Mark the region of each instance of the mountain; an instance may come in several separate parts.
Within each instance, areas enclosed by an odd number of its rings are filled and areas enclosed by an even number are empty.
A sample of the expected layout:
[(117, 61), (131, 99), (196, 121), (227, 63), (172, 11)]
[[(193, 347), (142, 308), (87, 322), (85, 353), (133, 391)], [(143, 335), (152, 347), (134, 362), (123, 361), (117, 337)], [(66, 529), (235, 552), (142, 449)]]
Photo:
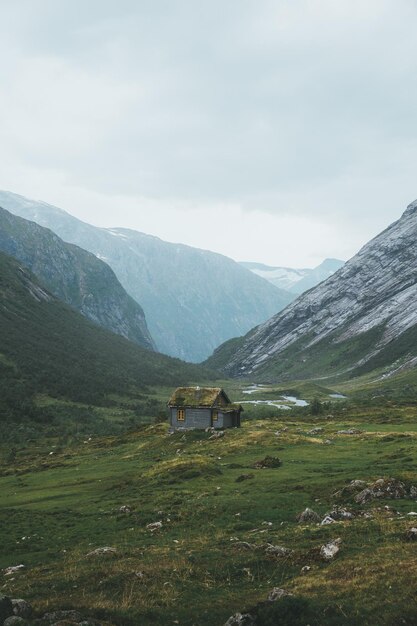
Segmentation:
[(114, 405), (113, 397), (140, 398), (140, 392), (145, 392), (148, 385), (183, 385), (185, 381), (202, 380), (208, 375), (200, 366), (187, 364), (139, 346), (94, 324), (50, 293), (29, 270), (13, 258), (0, 251), (0, 426), (7, 422), (23, 421), (31, 418), (41, 422), (45, 419), (37, 404), (40, 393), (55, 398), (93, 405)]
[(109, 264), (125, 289), (144, 309), (149, 329), (158, 349), (162, 352), (191, 361), (200, 361), (209, 356), (217, 345), (230, 338), (242, 334), (284, 308), (292, 299), (290, 294), (275, 287), (265, 280), (225, 256), (179, 244), (165, 242), (156, 237), (131, 230), (117, 228), (107, 229), (95, 227), (78, 220), (62, 210), (47, 204), (30, 200), (9, 192), (0, 192), (0, 204), (16, 215), (29, 219), (49, 228), (65, 241), (81, 246)]
[(361, 249), (362, 250), (327, 280), (299, 297), (282, 312), (251, 331), (244, 337), (227, 343), (218, 349), (207, 363), (222, 367), (228, 374), (257, 376), (267, 379), (282, 379), (327, 376), (342, 374), (351, 376), (385, 368), (384, 377), (417, 364), (417, 201), (409, 205), (402, 217)]
[(77, 310), (90, 320), (147, 348), (154, 349), (154, 345), (148, 330), (142, 308), (128, 295), (119, 282), (110, 267), (90, 253), (76, 246), (64, 242), (50, 230), (14, 215), (0, 207), (0, 250), (14, 257), (21, 262), (36, 275), (45, 287), (57, 297)]
[(241, 262), (241, 265), (255, 274), (267, 280), (277, 287), (288, 291), (295, 295), (299, 295), (305, 291), (315, 286), (330, 276), (344, 265), (343, 261), (336, 259), (325, 259), (322, 263), (315, 268), (295, 269), (291, 268), (270, 266), (258, 263), (246, 262)]

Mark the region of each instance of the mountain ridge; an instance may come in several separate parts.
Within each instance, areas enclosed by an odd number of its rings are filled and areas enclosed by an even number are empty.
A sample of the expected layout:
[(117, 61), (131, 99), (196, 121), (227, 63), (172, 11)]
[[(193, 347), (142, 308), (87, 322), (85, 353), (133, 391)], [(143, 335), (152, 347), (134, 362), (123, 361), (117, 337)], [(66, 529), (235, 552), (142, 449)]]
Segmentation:
[(203, 361), (223, 341), (246, 332), (286, 306), (293, 297), (286, 292), (278, 289), (262, 278), (256, 276), (226, 256), (180, 244), (174, 244), (137, 231), (116, 228), (106, 229), (86, 224), (62, 210), (42, 202), (36, 202), (9, 192), (0, 192), (0, 203), (13, 213), (34, 221), (53, 230), (60, 237), (89, 251), (110, 265), (124, 288), (144, 309), (149, 330), (159, 350), (167, 354), (191, 361)]
[[(417, 257), (417, 201), (410, 204), (401, 217), (369, 242), (339, 270), (325, 281), (299, 297), (282, 312), (257, 327), (235, 343), (231, 354), (230, 346), (220, 347), (208, 361), (222, 366), (224, 372), (234, 375), (274, 375), (283, 378), (290, 370), (293, 376), (301, 376), (346, 371), (353, 372), (358, 371), (385, 349), (390, 342), (395, 341), (417, 324), (417, 270), (415, 264)], [(389, 365), (389, 352), (385, 351), (385, 362), (379, 365)], [(227, 364), (222, 357), (222, 351), (227, 355)]]
[(0, 206), (0, 250), (12, 256), (21, 262), (57, 297), (97, 324), (151, 350), (155, 348), (147, 327), (143, 309), (125, 291), (109, 266), (92, 254), (77, 246), (65, 242), (49, 229), (41, 226), (36, 223), (14, 215)]

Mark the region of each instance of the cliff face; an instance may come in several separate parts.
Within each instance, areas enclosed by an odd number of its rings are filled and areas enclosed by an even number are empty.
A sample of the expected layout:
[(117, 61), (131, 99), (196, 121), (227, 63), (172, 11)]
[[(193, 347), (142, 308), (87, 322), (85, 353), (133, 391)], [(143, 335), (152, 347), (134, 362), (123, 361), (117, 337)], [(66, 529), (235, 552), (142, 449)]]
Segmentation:
[[(333, 371), (344, 369), (351, 370), (362, 367), (392, 342), (414, 327), (417, 322), (417, 201), (408, 206), (402, 217), (361, 249), (359, 253), (334, 274), (324, 282), (302, 295), (283, 311), (255, 329), (237, 343), (231, 356), (229, 347), (221, 348), (215, 353), (217, 364), (221, 363), (225, 372), (236, 375), (273, 371), (282, 376), (286, 368), (291, 368), (294, 373), (320, 373), (332, 371), (332, 355), (345, 351), (345, 359), (333, 359)], [(229, 353), (222, 363), (222, 350)], [(314, 354), (317, 363), (311, 362)]]
[(0, 207), (0, 250), (16, 259), (31, 271), (51, 293), (99, 325), (136, 343), (149, 349), (154, 349), (154, 344), (147, 328), (145, 317), (142, 308), (125, 291), (109, 266), (81, 248), (66, 243), (49, 230), (31, 222), (13, 215)]

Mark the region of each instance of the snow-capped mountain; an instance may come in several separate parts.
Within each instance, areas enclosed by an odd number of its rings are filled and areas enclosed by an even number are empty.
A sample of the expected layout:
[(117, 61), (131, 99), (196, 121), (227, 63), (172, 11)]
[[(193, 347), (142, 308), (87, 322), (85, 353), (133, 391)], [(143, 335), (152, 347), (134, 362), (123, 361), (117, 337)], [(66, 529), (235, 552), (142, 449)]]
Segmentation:
[(258, 263), (246, 262), (241, 262), (242, 265), (254, 273), (270, 282), (279, 288), (284, 289), (298, 296), (305, 291), (315, 286), (330, 276), (344, 265), (344, 261), (336, 259), (325, 259), (321, 264), (314, 268), (308, 268), (298, 269), (283, 267), (278, 267), (270, 266)]
[(299, 297), (283, 311), (238, 340), (220, 347), (211, 358), (212, 363), (223, 366), (225, 372), (236, 375), (249, 374), (283, 378), (299, 376), (331, 375), (337, 372), (359, 373), (394, 363), (400, 368), (405, 362), (412, 362), (417, 353), (417, 205), (417, 200), (409, 205), (400, 219), (363, 247), (360, 252), (327, 280)]
[(149, 329), (159, 351), (191, 361), (202, 361), (220, 344), (231, 337), (248, 332), (255, 325), (264, 321), (287, 305), (292, 299), (291, 294), (276, 287), (243, 267), (231, 259), (222, 255), (184, 245), (165, 242), (156, 237), (132, 230), (117, 228), (99, 228), (85, 223), (56, 207), (8, 192), (0, 192), (0, 205), (15, 214), (49, 228), (65, 241), (79, 246), (95, 255), (110, 266), (125, 289), (143, 308)]

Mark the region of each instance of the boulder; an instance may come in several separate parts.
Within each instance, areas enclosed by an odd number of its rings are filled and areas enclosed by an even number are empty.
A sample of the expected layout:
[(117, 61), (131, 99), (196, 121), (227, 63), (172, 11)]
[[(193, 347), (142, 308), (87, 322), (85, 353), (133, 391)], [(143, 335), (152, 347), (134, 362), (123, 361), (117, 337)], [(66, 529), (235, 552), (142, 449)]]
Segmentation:
[(303, 512), (298, 515), (297, 520), (300, 523), (306, 523), (304, 524), (312, 523), (316, 523), (320, 522), (320, 516), (313, 510), (309, 508), (306, 508)]
[(331, 518), (335, 521), (345, 521), (350, 520), (354, 518), (354, 514), (350, 511), (342, 507), (340, 507), (334, 506), (330, 512), (329, 510), (326, 514), (326, 518), (327, 516)]
[(240, 613), (236, 613), (230, 617), (227, 621), (224, 626), (255, 626), (255, 620), (253, 616), (247, 613), (244, 614)]
[(410, 488), (410, 497), (414, 499), (417, 499), (417, 487), (413, 485)]
[(335, 523), (335, 519), (328, 515), (326, 515), (321, 522), (321, 525), (327, 525)]
[(408, 529), (405, 534), (405, 539), (409, 541), (416, 541), (417, 539), (417, 528), (413, 527), (413, 528)]
[(26, 619), (31, 617), (33, 611), (32, 607), (30, 603), (23, 599), (12, 599), (13, 613), (15, 615)]
[(374, 499), (380, 498), (399, 499), (408, 497), (407, 491), (404, 483), (393, 478), (380, 478), (357, 494), (355, 498), (355, 502), (362, 504)]
[(113, 547), (104, 546), (106, 547), (101, 547), (94, 550), (90, 552), (85, 556), (89, 557), (104, 556), (110, 555), (114, 555), (117, 553), (117, 549)]
[(25, 565), (21, 564), (16, 566), (11, 566), (4, 569), (4, 575), (7, 576), (13, 575), (19, 572), (24, 569), (25, 569)]
[(0, 594), (0, 624), (2, 624), (8, 617), (13, 616), (13, 607), (12, 602), (10, 598), (4, 595)]
[(323, 432), (324, 430), (324, 428), (322, 427), (315, 427), (307, 432), (307, 435), (314, 436)]
[(337, 434), (340, 435), (352, 435), (361, 434), (362, 430), (361, 432), (360, 430), (353, 428), (344, 430), (337, 431), (336, 435)]
[(333, 559), (340, 550), (341, 538), (336, 538), (338, 539), (333, 540), (322, 546), (320, 550), (320, 554), (324, 560), (328, 561)]
[(152, 531), (150, 532), (154, 532), (162, 528), (162, 521), (158, 521), (156, 522), (155, 522), (147, 524), (146, 529)]
[(268, 601), (273, 602), (277, 601), (286, 596), (290, 596), (294, 595), (281, 588), (275, 587), (269, 593), (267, 599)]
[(83, 621), (83, 617), (78, 611), (74, 610), (57, 610), (59, 611), (49, 612), (43, 615), (42, 621), (51, 624), (55, 624), (61, 622), (74, 622), (78, 624), (79, 622)]

